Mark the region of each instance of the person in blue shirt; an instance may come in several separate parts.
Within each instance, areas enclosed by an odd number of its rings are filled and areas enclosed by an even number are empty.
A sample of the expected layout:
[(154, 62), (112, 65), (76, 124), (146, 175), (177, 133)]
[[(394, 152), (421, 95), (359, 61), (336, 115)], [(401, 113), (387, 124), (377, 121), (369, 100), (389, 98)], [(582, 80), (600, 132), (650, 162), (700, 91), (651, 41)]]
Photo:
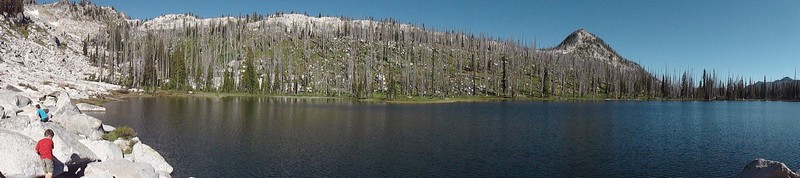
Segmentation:
[(37, 114), (40, 118), (40, 121), (43, 122), (48, 122), (49, 119), (47, 113), (42, 109), (41, 108), (39, 104), (36, 105), (37, 110)]

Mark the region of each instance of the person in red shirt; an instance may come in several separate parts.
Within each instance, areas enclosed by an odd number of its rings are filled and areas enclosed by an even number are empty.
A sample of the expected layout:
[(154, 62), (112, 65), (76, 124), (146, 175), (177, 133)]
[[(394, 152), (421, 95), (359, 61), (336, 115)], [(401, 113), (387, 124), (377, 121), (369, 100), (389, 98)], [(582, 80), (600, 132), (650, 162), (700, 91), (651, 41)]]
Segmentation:
[(53, 154), (52, 150), (54, 149), (54, 144), (52, 140), (54, 134), (51, 129), (47, 129), (44, 134), (46, 138), (39, 140), (35, 148), (35, 150), (40, 156), (44, 165), (45, 175), (46, 178), (52, 178), (53, 174)]

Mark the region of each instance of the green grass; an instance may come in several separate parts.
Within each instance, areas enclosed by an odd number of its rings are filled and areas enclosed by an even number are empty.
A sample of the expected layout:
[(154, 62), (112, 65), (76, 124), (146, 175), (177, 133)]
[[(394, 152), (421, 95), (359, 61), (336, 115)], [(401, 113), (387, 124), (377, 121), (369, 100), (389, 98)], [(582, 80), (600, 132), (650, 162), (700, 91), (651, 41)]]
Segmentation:
[(103, 135), (102, 138), (109, 141), (114, 141), (120, 138), (124, 139), (126, 140), (131, 138), (136, 137), (137, 134), (132, 128), (125, 126), (121, 127), (119, 127), (112, 131)]

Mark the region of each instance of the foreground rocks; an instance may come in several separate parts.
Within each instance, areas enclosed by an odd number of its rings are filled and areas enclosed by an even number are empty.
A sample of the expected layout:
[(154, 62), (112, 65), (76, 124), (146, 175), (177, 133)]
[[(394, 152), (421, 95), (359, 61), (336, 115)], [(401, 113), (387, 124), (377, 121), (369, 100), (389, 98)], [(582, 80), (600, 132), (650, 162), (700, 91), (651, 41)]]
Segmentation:
[[(65, 176), (108, 177), (169, 177), (173, 169), (160, 154), (137, 139), (136, 141), (117, 140), (126, 143), (137, 143), (133, 145), (123, 145), (134, 153), (126, 157), (123, 153), (123, 146), (102, 139), (103, 125), (101, 120), (82, 113), (71, 100), (66, 92), (59, 94), (55, 101), (47, 100), (34, 102), (18, 92), (0, 89), (0, 105), (4, 108), (13, 108), (11, 114), (7, 112), (1, 112), (6, 116), (0, 120), (0, 177), (35, 177), (44, 175), (43, 167), (38, 156), (33, 149), (37, 141), (42, 138), (45, 130), (50, 129), (54, 131), (54, 174)], [(40, 104), (51, 110), (53, 115), (52, 122), (40, 122), (33, 105)], [(44, 103), (54, 103), (54, 105), (48, 105)]]
[(173, 167), (169, 165), (161, 155), (156, 151), (149, 146), (141, 143), (138, 143), (133, 146), (132, 156), (133, 154), (133, 159), (137, 162), (146, 163), (152, 165), (161, 177), (169, 177), (170, 173), (173, 171)]
[(784, 164), (780, 162), (767, 160), (763, 159), (756, 159), (747, 164), (744, 168), (740, 173), (735, 176), (738, 178), (762, 178), (771, 177), (792, 178), (800, 178), (800, 175), (792, 171)]
[(103, 140), (91, 140), (85, 139), (87, 140), (80, 140), (81, 143), (89, 147), (95, 154), (99, 160), (106, 160), (121, 159), (123, 158), (123, 154), (121, 150), (118, 146), (111, 142)]
[(88, 164), (85, 173), (88, 177), (109, 177), (108, 175), (115, 177), (119, 177), (154, 178), (158, 177), (154, 168), (149, 165), (150, 164), (132, 162), (128, 160), (122, 159), (116, 159), (102, 162), (96, 162)]
[(0, 148), (0, 171), (7, 177), (35, 175), (43, 171), (40, 165), (39, 157), (35, 152), (31, 151), (37, 143), (32, 139), (26, 136), (16, 133), (0, 129), (0, 143), (4, 143)]

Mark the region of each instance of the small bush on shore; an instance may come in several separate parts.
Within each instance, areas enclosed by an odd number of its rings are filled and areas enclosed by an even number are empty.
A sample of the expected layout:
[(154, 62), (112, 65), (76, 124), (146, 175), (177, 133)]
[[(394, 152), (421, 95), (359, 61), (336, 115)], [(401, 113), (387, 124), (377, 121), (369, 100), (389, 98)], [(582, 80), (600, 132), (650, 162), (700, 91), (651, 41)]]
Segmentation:
[(129, 139), (137, 136), (136, 132), (131, 128), (126, 126), (122, 127), (116, 128), (116, 129), (110, 132), (103, 135), (103, 139), (113, 142), (119, 138), (125, 139)]

